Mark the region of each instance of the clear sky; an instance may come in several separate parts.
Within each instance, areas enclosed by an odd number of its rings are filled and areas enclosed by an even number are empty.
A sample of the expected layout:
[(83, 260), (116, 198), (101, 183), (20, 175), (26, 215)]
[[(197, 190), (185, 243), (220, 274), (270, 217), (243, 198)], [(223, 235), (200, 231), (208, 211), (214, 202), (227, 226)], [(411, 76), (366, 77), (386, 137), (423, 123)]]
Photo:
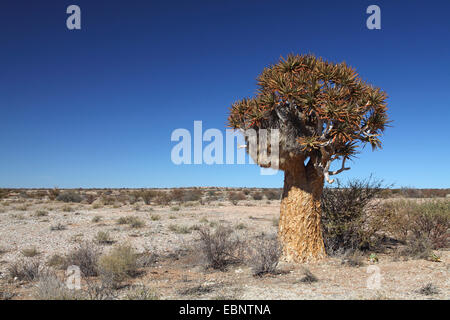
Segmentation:
[[(178, 127), (193, 130), (193, 120), (202, 120), (204, 129), (213, 128), (225, 130), (228, 109), (233, 101), (255, 93), (257, 76), (263, 68), (289, 53), (312, 53), (335, 62), (345, 61), (354, 67), (364, 79), (388, 92), (389, 117), (394, 121), (382, 139), (384, 148), (373, 153), (368, 146), (351, 165), (352, 169), (339, 175), (343, 179), (373, 175), (399, 187), (450, 188), (449, 166), (450, 74), (450, 0), (413, 1), (409, 0), (283, 1), (211, 1), (62, 0), (48, 1), (1, 0), (0, 10), (0, 187), (167, 187), (190, 186), (241, 186), (282, 187), (283, 175), (261, 176), (256, 165), (174, 165), (169, 156), (174, 143), (170, 141), (171, 132)], [(66, 27), (66, 8), (72, 4), (80, 5), (82, 30), (69, 31)], [(368, 30), (366, 9), (371, 3), (381, 7), (381, 30)]]

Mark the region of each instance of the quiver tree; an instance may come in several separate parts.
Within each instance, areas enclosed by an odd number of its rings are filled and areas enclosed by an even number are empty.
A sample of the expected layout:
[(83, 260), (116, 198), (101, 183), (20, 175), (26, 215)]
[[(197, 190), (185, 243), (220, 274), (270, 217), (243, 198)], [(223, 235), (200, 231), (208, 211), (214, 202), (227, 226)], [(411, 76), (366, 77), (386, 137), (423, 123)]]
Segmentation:
[[(310, 55), (289, 55), (286, 59), (282, 59), (275, 65), (265, 68), (257, 79), (258, 89), (255, 97), (241, 100), (233, 103), (228, 119), (230, 127), (244, 131), (252, 129), (258, 133), (260, 129), (272, 130), (277, 128), (279, 136), (279, 158), (278, 168), (285, 173), (279, 225), (279, 235), (283, 248), (283, 256), (286, 261), (300, 262), (318, 259), (325, 256), (320, 219), (321, 214), (320, 201), (325, 180), (333, 184), (332, 176), (350, 168), (345, 166), (346, 161), (355, 155), (359, 146), (369, 143), (373, 149), (381, 148), (380, 137), (388, 121), (386, 111), (386, 93), (362, 81), (355, 70), (344, 63), (332, 63)], [(262, 162), (258, 156), (250, 152), (253, 160), (261, 166), (268, 167), (272, 163)], [(332, 161), (340, 161), (340, 169), (333, 171), (329, 170)], [(267, 149), (274, 149), (268, 141)]]

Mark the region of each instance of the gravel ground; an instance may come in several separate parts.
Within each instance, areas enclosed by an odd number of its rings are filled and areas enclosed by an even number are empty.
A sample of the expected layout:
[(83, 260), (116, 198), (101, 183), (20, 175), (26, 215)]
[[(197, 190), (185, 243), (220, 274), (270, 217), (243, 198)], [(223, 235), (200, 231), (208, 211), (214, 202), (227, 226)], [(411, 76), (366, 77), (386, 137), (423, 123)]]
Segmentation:
[[(162, 299), (183, 299), (187, 298), (202, 299), (450, 299), (450, 285), (449, 274), (450, 251), (440, 250), (441, 263), (421, 260), (396, 261), (390, 254), (379, 254), (379, 262), (375, 264), (366, 261), (364, 266), (354, 267), (343, 265), (340, 258), (329, 258), (314, 264), (293, 265), (283, 263), (279, 264), (280, 274), (254, 278), (248, 266), (235, 266), (224, 272), (206, 270), (202, 267), (198, 252), (191, 247), (198, 235), (191, 230), (181, 233), (175, 230), (201, 225), (214, 225), (221, 224), (233, 226), (242, 237), (251, 238), (261, 233), (275, 234), (277, 228), (275, 222), (279, 215), (279, 201), (240, 201), (237, 206), (227, 202), (216, 202), (206, 205), (192, 204), (188, 206), (152, 206), (142, 203), (120, 206), (100, 206), (85, 204), (66, 204), (57, 201), (13, 198), (9, 198), (0, 202), (0, 284), (18, 293), (16, 299), (31, 299), (33, 284), (21, 283), (7, 280), (8, 266), (21, 259), (38, 259), (43, 262), (55, 254), (64, 255), (84, 241), (92, 241), (99, 231), (108, 231), (116, 243), (129, 243), (139, 252), (149, 251), (158, 253), (161, 257), (155, 265), (146, 269), (144, 275), (138, 279), (133, 279), (132, 283), (142, 283), (156, 290)], [(146, 224), (138, 229), (116, 223), (119, 217), (136, 216)], [(439, 294), (423, 295), (417, 290), (431, 282), (438, 288)], [(380, 285), (370, 289), (367, 284), (378, 269), (381, 277)], [(305, 267), (319, 280), (311, 283), (302, 282)], [(39, 254), (33, 258), (24, 257), (22, 250), (35, 247)], [(65, 226), (63, 230), (50, 230), (59, 224)], [(92, 222), (96, 216), (102, 217), (99, 222)], [(103, 245), (102, 250), (107, 251), (111, 246)], [(179, 253), (181, 249), (186, 249), (183, 254)]]

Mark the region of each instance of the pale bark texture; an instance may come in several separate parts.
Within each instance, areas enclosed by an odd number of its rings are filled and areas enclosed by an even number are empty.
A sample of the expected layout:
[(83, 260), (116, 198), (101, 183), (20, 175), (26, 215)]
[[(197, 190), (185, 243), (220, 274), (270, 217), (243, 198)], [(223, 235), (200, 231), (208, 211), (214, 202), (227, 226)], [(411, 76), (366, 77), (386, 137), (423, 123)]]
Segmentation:
[(315, 261), (325, 257), (325, 251), (321, 228), (321, 207), (320, 200), (323, 188), (323, 176), (318, 175), (312, 164), (304, 165), (302, 157), (296, 161), (292, 161), (289, 165), (284, 168), (285, 174), (284, 187), (280, 210), (279, 235), (283, 248), (283, 253), (282, 260), (289, 262), (306, 262)]

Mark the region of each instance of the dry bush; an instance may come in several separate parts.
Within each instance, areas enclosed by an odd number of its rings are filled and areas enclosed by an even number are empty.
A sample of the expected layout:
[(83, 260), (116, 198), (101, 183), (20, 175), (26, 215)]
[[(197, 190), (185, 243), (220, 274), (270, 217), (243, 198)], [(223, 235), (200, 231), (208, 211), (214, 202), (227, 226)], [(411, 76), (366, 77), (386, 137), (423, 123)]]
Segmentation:
[(60, 192), (61, 191), (57, 188), (53, 188), (55, 189), (50, 189), (48, 192), (49, 199), (53, 201), (54, 200), (59, 196)]
[(187, 234), (192, 232), (192, 228), (187, 226), (183, 226), (171, 224), (168, 228), (169, 228), (170, 231), (180, 234)]
[(343, 186), (338, 179), (336, 188), (325, 188), (323, 194), (321, 202), (322, 212), (322, 227), (325, 247), (328, 254), (348, 250), (354, 250), (358, 249), (363, 250), (371, 249), (377, 242), (376, 233), (382, 229), (385, 224), (388, 217), (384, 215), (379, 202), (376, 198), (382, 190), (382, 182), (371, 178), (364, 180), (353, 179)]
[(57, 195), (56, 200), (58, 201), (67, 202), (65, 203), (73, 202), (78, 203), (82, 201), (83, 199), (80, 194), (72, 190), (68, 190), (70, 191), (65, 191)]
[(385, 204), (385, 210), (390, 213), (390, 220), (388, 226), (389, 231), (401, 240), (406, 241), (409, 245), (426, 247), (428, 246), (432, 249), (436, 249), (449, 247), (450, 210), (450, 200), (445, 199), (441, 200), (434, 199), (420, 203), (413, 200), (407, 200), (393, 201)]
[(138, 256), (134, 249), (129, 245), (121, 245), (114, 248), (107, 254), (101, 256), (98, 264), (100, 272), (102, 277), (111, 277), (115, 284), (117, 285), (127, 278), (136, 276), (138, 273), (138, 266), (137, 262)]
[(158, 195), (158, 192), (153, 190), (145, 190), (147, 191), (143, 191), (140, 193), (140, 197), (142, 197), (142, 198), (147, 205), (151, 204), (152, 200)]
[(185, 190), (185, 193), (183, 197), (183, 201), (197, 201), (201, 200), (203, 193), (201, 189), (194, 189), (192, 190)]
[(95, 239), (95, 241), (99, 244), (109, 245), (115, 242), (112, 240), (110, 235), (109, 232), (105, 231), (100, 231), (96, 234)]
[(146, 251), (137, 255), (137, 264), (139, 268), (143, 268), (152, 266), (158, 259), (158, 254), (154, 253), (150, 251)]
[(16, 278), (22, 281), (32, 281), (37, 280), (41, 273), (41, 265), (38, 260), (26, 261), (20, 260), (13, 263), (8, 267), (8, 271), (9, 275), (12, 279)]
[(65, 268), (66, 268), (72, 265), (78, 266), (83, 275), (88, 277), (91, 276), (98, 276), (98, 262), (100, 254), (100, 251), (94, 243), (90, 243), (86, 242), (81, 244), (67, 255), (65, 260)]
[(97, 223), (101, 221), (102, 217), (97, 215), (98, 216), (94, 216), (91, 221), (94, 223)]
[(245, 247), (244, 242), (235, 235), (232, 229), (219, 225), (214, 232), (209, 227), (200, 227), (197, 231), (200, 236), (200, 251), (203, 255), (208, 267), (215, 269), (224, 270), (231, 264), (239, 263), (243, 261)]
[(148, 288), (144, 285), (134, 285), (130, 287), (128, 291), (125, 295), (125, 300), (158, 300), (159, 298), (155, 291)]
[(269, 190), (264, 190), (264, 194), (268, 200), (280, 200), (281, 198), (281, 193), (282, 193), (281, 189), (267, 189)]
[(0, 199), (7, 198), (9, 196), (10, 190), (8, 189), (0, 189)]
[(3, 300), (10, 300), (17, 295), (10, 289), (0, 287), (0, 301)]
[(52, 267), (58, 269), (63, 269), (66, 263), (66, 258), (58, 254), (54, 254), (47, 260), (46, 264), (47, 266)]
[(158, 192), (157, 196), (155, 197), (154, 202), (158, 205), (167, 205), (171, 202), (171, 198), (167, 192), (161, 191), (162, 192)]
[(264, 195), (263, 194), (262, 192), (255, 192), (251, 195), (254, 200), (262, 200)]
[(240, 191), (232, 191), (228, 193), (228, 199), (231, 201), (236, 201), (245, 200), (246, 198), (244, 192)]
[(182, 189), (174, 189), (170, 191), (169, 195), (172, 201), (182, 202), (185, 195), (185, 191)]
[(88, 300), (114, 300), (117, 298), (117, 294), (115, 290), (115, 284), (111, 274), (102, 274), (100, 281), (94, 281), (91, 279), (86, 279), (87, 288), (86, 292), (86, 296)]
[(419, 289), (418, 292), (419, 293), (423, 295), (432, 295), (439, 294), (439, 289), (432, 283), (428, 283), (428, 284)]
[(66, 226), (61, 223), (58, 223), (55, 225), (50, 226), (50, 230), (53, 231), (61, 231), (66, 230)]
[(88, 204), (92, 204), (95, 200), (96, 202), (97, 197), (96, 195), (91, 193), (87, 193), (85, 196), (85, 200)]
[(364, 265), (364, 256), (362, 252), (358, 250), (346, 250), (342, 255), (341, 260), (341, 264), (353, 267), (360, 267)]
[(253, 275), (258, 276), (265, 274), (275, 274), (278, 263), (282, 253), (281, 246), (276, 236), (272, 237), (267, 237), (262, 235), (257, 238), (250, 251), (250, 257), (249, 262), (252, 269)]
[(299, 280), (300, 282), (310, 284), (318, 281), (318, 278), (314, 275), (312, 274), (310, 270), (304, 267), (302, 271), (303, 275), (303, 277)]
[(130, 227), (135, 228), (140, 228), (144, 226), (145, 224), (139, 217), (135, 216), (130, 216), (126, 217), (120, 217), (117, 221), (118, 224), (128, 224)]
[(26, 248), (22, 250), (21, 251), (22, 255), (26, 257), (33, 257), (39, 255), (40, 253), (35, 246), (30, 248)]
[(53, 274), (49, 273), (44, 275), (39, 278), (39, 281), (34, 291), (34, 297), (38, 300), (80, 300), (84, 299), (82, 292), (78, 290), (72, 289), (67, 288), (66, 284), (62, 282)]
[(37, 212), (36, 210), (35, 216), (37, 217), (41, 217), (48, 216), (48, 212), (44, 210), (38, 210)]

